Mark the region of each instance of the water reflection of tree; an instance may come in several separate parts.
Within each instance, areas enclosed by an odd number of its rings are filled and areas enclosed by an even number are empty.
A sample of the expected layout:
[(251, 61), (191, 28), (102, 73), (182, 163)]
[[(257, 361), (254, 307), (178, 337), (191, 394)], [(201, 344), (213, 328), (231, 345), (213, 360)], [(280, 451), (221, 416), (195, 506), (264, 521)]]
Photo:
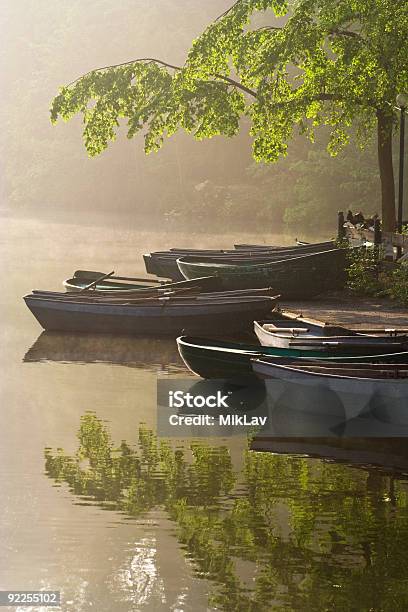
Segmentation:
[(190, 449), (174, 449), (166, 442), (159, 442), (153, 432), (142, 426), (139, 431), (139, 445), (137, 451), (124, 442), (116, 449), (105, 425), (94, 414), (86, 414), (81, 421), (78, 452), (73, 456), (66, 455), (62, 449), (46, 449), (46, 470), (48, 475), (60, 482), (67, 482), (74, 494), (89, 497), (101, 505), (137, 516), (159, 506), (163, 507), (178, 526), (178, 538), (200, 575), (213, 580), (216, 587), (211, 596), (211, 605), (226, 610), (250, 611), (277, 610), (394, 611), (408, 609), (408, 500), (404, 483), (382, 473), (297, 457), (245, 451), (242, 474), (234, 474), (227, 447), (210, 447), (202, 443), (193, 443)]

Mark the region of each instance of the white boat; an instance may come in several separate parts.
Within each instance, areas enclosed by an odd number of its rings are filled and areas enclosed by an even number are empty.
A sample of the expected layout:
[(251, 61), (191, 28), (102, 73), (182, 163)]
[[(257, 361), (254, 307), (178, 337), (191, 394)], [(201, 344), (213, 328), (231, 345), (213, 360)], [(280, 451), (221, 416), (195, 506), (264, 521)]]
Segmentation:
[(254, 359), (251, 364), (257, 376), (267, 381), (268, 391), (275, 401), (286, 402), (289, 409), (303, 410), (316, 414), (333, 413), (347, 421), (364, 416), (369, 416), (380, 422), (408, 425), (408, 364), (355, 363), (351, 366), (346, 363), (332, 362), (328, 364), (314, 361), (299, 364), (299, 360)]
[[(343, 328), (334, 328), (330, 326), (318, 325), (300, 320), (291, 321), (284, 319), (265, 322), (254, 321), (254, 331), (259, 341), (262, 346), (284, 349), (296, 348), (298, 350), (322, 350), (344, 348), (357, 348), (384, 347), (402, 351), (407, 344), (407, 339), (406, 335), (394, 336), (395, 330), (384, 330), (384, 334), (373, 334), (361, 333)], [(344, 330), (344, 335), (334, 335), (333, 330)]]

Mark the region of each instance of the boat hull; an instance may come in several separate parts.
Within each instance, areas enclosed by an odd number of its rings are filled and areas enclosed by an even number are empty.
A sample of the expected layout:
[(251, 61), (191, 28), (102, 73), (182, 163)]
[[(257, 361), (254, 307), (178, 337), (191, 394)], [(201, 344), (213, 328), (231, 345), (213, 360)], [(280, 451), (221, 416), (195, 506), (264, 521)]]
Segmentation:
[(307, 299), (333, 289), (338, 289), (344, 286), (346, 275), (347, 256), (346, 249), (335, 249), (327, 251), (265, 263), (246, 266), (242, 265), (237, 266), (220, 264), (216, 265), (185, 261), (181, 258), (177, 262), (180, 270), (186, 279), (191, 279), (208, 274), (218, 277), (224, 290), (233, 289), (241, 289), (253, 287), (271, 286), (282, 298), (291, 299)]
[[(267, 386), (269, 396), (275, 402), (279, 402), (281, 410), (284, 405), (288, 409), (324, 415), (336, 412), (337, 416), (347, 422), (362, 417), (370, 417), (379, 422), (404, 425), (408, 425), (408, 380), (359, 378), (311, 373), (289, 368), (277, 364), (254, 360), (253, 365), (254, 371), (259, 378), (272, 383)], [(278, 380), (281, 386), (274, 384)]]
[(191, 338), (183, 336), (176, 339), (179, 353), (187, 368), (196, 375), (208, 379), (235, 379), (243, 377), (247, 378), (256, 376), (252, 368), (251, 359), (266, 357), (275, 357), (280, 360), (287, 358), (299, 358), (301, 363), (302, 358), (322, 360), (326, 362), (333, 360), (344, 362), (382, 362), (389, 363), (408, 362), (408, 352), (386, 354), (350, 356), (345, 352), (337, 352), (334, 356), (332, 351), (302, 350), (272, 348), (228, 342), (207, 340), (203, 338)]
[[(330, 328), (307, 326), (297, 322), (296, 332), (290, 333), (279, 332), (279, 329), (285, 326), (285, 322), (272, 322), (271, 326), (275, 331), (270, 331), (267, 324), (254, 321), (254, 330), (260, 344), (264, 347), (289, 350), (295, 348), (300, 351), (317, 350), (323, 351), (332, 350), (366, 351), (376, 353), (381, 352), (385, 353), (390, 352), (404, 351), (407, 347), (407, 338), (405, 334), (400, 336), (362, 334), (350, 331), (348, 335), (335, 335), (330, 333)], [(300, 333), (303, 327), (306, 333)]]
[(205, 301), (196, 303), (176, 304), (164, 300), (161, 304), (145, 304), (130, 305), (70, 302), (26, 296), (25, 301), (28, 307), (42, 327), (48, 331), (60, 331), (94, 333), (134, 334), (139, 335), (168, 335), (173, 336), (185, 333), (206, 335), (211, 334), (234, 333), (251, 327), (256, 314), (268, 314), (274, 306), (274, 300), (268, 297)]
[(297, 246), (275, 247), (270, 246), (264, 247), (257, 245), (250, 245), (241, 247), (234, 250), (228, 250), (170, 249), (170, 251), (154, 252), (143, 255), (145, 266), (147, 273), (175, 280), (182, 280), (184, 277), (181, 273), (177, 264), (177, 259), (181, 258), (192, 257), (199, 259), (216, 260), (233, 263), (235, 261), (242, 263), (249, 259), (254, 262), (258, 259), (268, 260), (264, 258), (277, 259), (284, 258), (304, 254), (333, 249), (335, 244), (332, 241), (323, 243)]

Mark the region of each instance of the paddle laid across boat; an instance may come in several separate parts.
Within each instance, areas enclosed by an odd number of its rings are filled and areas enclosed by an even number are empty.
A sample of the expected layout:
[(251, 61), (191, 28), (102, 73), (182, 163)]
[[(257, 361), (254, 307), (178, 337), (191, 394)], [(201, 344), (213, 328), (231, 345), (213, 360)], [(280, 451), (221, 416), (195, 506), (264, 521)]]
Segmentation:
[(76, 292), (67, 292), (67, 293), (43, 290), (33, 290), (32, 295), (39, 297), (49, 298), (62, 301), (101, 303), (111, 303), (126, 304), (138, 302), (145, 300), (153, 300), (162, 297), (184, 299), (215, 300), (223, 298), (256, 297), (268, 296), (277, 299), (279, 296), (274, 295), (274, 291), (270, 288), (240, 290), (232, 291), (221, 291), (203, 292), (200, 288), (195, 286), (179, 287), (178, 283), (171, 286), (147, 287), (136, 290), (118, 291), (105, 291), (83, 290)]
[(172, 282), (167, 280), (147, 279), (142, 278), (107, 275), (101, 272), (78, 270), (74, 272), (73, 277), (65, 280), (63, 284), (67, 292), (73, 292), (84, 291), (91, 284), (97, 282), (92, 287), (92, 291), (105, 292), (125, 291), (154, 290), (160, 291), (186, 288), (189, 287), (197, 287), (204, 291), (215, 291), (220, 285), (219, 281), (214, 277), (208, 276), (191, 280), (191, 281), (184, 279), (178, 282)]

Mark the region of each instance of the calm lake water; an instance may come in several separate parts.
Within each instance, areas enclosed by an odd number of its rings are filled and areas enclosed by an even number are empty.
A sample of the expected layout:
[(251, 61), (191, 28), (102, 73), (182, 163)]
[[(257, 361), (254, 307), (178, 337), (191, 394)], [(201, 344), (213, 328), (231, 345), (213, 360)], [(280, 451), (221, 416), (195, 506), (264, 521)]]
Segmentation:
[[(76, 269), (114, 270), (128, 276), (145, 274), (140, 256), (144, 251), (175, 246), (222, 246), (234, 243), (234, 236), (202, 237), (139, 233), (114, 227), (110, 229), (3, 219), (0, 232), (3, 287), (1, 295), (1, 372), (0, 483), (2, 519), (0, 525), (0, 590), (61, 589), (64, 610), (101, 612), (217, 610), (238, 611), (397, 611), (408, 610), (408, 452), (404, 441), (349, 442), (349, 450), (321, 440), (254, 442), (254, 446), (271, 452), (248, 450), (245, 437), (168, 441), (156, 438), (156, 377), (187, 376), (172, 340), (80, 337), (43, 333), (20, 297), (34, 288), (61, 289), (60, 282)], [(259, 242), (260, 237), (240, 235), (238, 241)], [(286, 237), (264, 236), (264, 241), (282, 242)]]

